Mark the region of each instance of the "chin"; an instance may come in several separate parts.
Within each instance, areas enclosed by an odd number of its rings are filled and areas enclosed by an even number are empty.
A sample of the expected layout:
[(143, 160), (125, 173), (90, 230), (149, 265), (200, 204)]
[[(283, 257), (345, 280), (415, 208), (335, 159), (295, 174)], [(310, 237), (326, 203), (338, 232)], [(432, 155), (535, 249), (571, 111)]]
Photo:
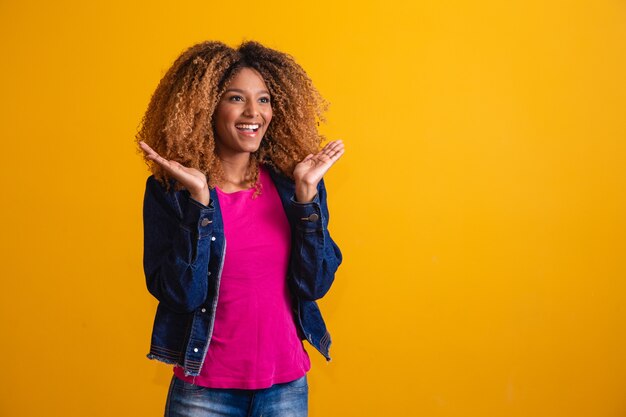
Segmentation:
[(255, 145), (257, 146), (242, 146), (239, 148), (240, 152), (247, 153), (253, 153), (257, 151), (260, 147), (260, 145)]
[(254, 140), (256, 141), (252, 141), (242, 144), (242, 149), (245, 149), (245, 151), (250, 152), (255, 152), (259, 149), (261, 144), (261, 140)]

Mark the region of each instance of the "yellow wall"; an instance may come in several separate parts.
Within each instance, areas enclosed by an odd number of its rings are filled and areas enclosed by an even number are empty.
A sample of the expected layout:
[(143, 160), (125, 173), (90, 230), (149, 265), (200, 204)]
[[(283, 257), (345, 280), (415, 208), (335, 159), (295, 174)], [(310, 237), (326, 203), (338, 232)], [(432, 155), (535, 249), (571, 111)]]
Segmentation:
[(141, 204), (146, 170), (134, 148), (133, 137), (150, 95), (165, 70), (182, 49), (203, 39), (220, 39), (232, 45), (253, 38), (294, 55), (332, 104), (326, 135), (345, 139), (348, 153), (328, 176), (332, 214), (331, 230), (346, 256), (333, 289), (321, 304), (334, 338), (330, 365), (311, 349), (311, 416), (597, 417), (626, 416), (626, 219), (626, 7), (624, 1), (380, 1), (250, 2), (0, 1), (1, 160), (2, 204), (0, 319), (2, 374), (0, 385), (0, 416), (161, 416), (171, 369), (145, 359), (155, 304), (143, 283)]

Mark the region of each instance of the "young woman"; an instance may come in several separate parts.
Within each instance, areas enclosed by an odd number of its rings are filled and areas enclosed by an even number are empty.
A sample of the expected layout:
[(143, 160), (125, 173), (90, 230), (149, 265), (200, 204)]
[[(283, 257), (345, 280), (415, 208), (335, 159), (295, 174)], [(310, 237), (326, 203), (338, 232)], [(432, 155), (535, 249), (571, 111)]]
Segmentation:
[(144, 267), (148, 290), (159, 300), (148, 357), (175, 365), (166, 406), (165, 416), (307, 416), (308, 396), (306, 374), (311, 364), (301, 341), (305, 339), (329, 359), (330, 337), (315, 300), (327, 294), (342, 256), (328, 232), (328, 213), (323, 176), (344, 153), (342, 141), (332, 141), (319, 150), (322, 139), (316, 128), (327, 106), (302, 68), (288, 55), (248, 41), (235, 50), (219, 42), (206, 42), (191, 47), (178, 58), (159, 83), (146, 112), (137, 139), (153, 174), (148, 178), (144, 201)]

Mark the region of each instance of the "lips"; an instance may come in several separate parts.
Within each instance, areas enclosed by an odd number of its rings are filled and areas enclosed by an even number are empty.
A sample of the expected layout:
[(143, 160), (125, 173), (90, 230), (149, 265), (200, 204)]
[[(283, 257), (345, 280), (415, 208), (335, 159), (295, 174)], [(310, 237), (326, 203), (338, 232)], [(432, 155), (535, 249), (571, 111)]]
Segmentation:
[(252, 133), (257, 132), (261, 125), (259, 124), (247, 124), (239, 123), (234, 126), (238, 129), (238, 130), (247, 133)]

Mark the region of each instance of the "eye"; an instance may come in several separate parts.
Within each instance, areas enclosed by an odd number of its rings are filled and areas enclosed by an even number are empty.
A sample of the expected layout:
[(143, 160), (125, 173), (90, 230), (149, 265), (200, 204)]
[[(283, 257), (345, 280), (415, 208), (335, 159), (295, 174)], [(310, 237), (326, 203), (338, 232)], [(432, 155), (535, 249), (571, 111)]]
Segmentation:
[(265, 104), (270, 103), (270, 98), (268, 97), (263, 97), (259, 99), (260, 102)]
[(227, 99), (230, 101), (236, 102), (243, 101), (243, 97), (236, 95), (232, 95), (234, 96), (231, 96)]

